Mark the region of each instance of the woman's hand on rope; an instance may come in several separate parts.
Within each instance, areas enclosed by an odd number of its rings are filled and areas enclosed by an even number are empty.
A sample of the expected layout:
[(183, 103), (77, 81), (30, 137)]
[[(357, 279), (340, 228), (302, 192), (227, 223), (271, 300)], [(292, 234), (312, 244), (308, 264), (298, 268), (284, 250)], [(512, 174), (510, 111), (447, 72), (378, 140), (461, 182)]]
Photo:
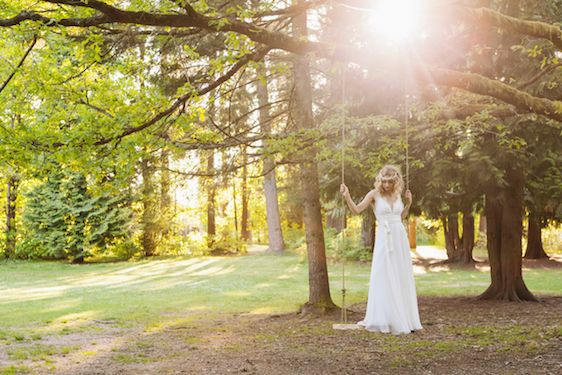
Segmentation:
[(411, 205), (412, 201), (412, 195), (410, 190), (406, 190), (405, 193), (405, 197), (406, 205), (409, 207)]
[(350, 196), (348, 187), (344, 184), (342, 183), (340, 186), (340, 190), (341, 194), (345, 197), (349, 197)]

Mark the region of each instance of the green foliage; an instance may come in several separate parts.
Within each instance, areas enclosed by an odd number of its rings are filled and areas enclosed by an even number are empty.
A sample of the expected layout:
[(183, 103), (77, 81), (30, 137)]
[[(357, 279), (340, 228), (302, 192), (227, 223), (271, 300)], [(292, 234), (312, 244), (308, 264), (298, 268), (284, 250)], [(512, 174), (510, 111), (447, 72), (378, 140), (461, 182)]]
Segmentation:
[(333, 260), (339, 260), (343, 259), (348, 260), (354, 260), (366, 262), (370, 261), (373, 255), (372, 250), (364, 246), (361, 240), (360, 231), (346, 231), (346, 236), (344, 237), (342, 232), (338, 233), (332, 228), (327, 228), (325, 232), (325, 240), (327, 256)]
[(26, 227), (26, 233), (25, 240), (18, 246), (17, 255), (22, 258), (70, 259), (74, 262), (80, 262), (96, 251), (103, 251), (112, 245), (116, 240), (123, 239), (130, 235), (130, 211), (127, 207), (127, 201), (123, 195), (112, 195), (102, 192), (94, 196), (88, 189), (86, 178), (82, 174), (65, 170), (59, 170), (49, 174), (45, 182), (35, 187), (28, 195), (23, 219)]

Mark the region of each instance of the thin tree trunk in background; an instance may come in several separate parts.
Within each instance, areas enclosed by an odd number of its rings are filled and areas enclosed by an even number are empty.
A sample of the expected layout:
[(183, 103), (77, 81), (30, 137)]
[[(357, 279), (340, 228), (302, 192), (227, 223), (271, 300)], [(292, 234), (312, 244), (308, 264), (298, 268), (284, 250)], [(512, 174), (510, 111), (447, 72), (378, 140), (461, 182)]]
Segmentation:
[(416, 219), (413, 215), (412, 217), (408, 219), (408, 233), (409, 243), (410, 249), (415, 249), (417, 246), (416, 238), (416, 234), (417, 220)]
[(539, 217), (532, 214), (528, 215), (528, 227), (527, 246), (524, 258), (529, 259), (549, 259), (548, 255), (544, 251), (541, 235), (542, 228), (541, 221)]
[(458, 214), (451, 214), (447, 216), (442, 218), (442, 222), (444, 230), (445, 242), (447, 257), (449, 262), (454, 262), (458, 261), (460, 255), (459, 250), (460, 240), (458, 228)]
[[(281, 252), (285, 250), (278, 205), (278, 195), (275, 170), (275, 161), (265, 153), (263, 159), (264, 183), (264, 191), (266, 207), (266, 215), (269, 247), (268, 251), (275, 252)], [(257, 93), (259, 108), (259, 120), (261, 132), (264, 136), (271, 133), (271, 120), (269, 108), (269, 99), (267, 75), (265, 65), (259, 64), (257, 68), (257, 73), (259, 77), (257, 85)], [(267, 149), (267, 142), (264, 140), (264, 149)]]
[(232, 194), (233, 192), (232, 199), (234, 211), (234, 222), (236, 246), (236, 250), (238, 250), (238, 243), (239, 239), (238, 234), (238, 215), (237, 198), (236, 185), (236, 181), (234, 177), (232, 180)]
[[(317, 150), (312, 146), (307, 152), (306, 156), (307, 160), (303, 161), (301, 165), (301, 186), (303, 198), (305, 231), (306, 235), (309, 275), (309, 299), (303, 308), (303, 312), (311, 311), (326, 311), (334, 309), (335, 305), (331, 299), (325, 248), (320, 199), (320, 190), (316, 160)], [(294, 80), (295, 84), (294, 107), (294, 120), (299, 128), (306, 129), (315, 129), (312, 110), (312, 93), (308, 59), (304, 56), (294, 56)], [(307, 38), (308, 33), (306, 11), (294, 16), (293, 23), (293, 29), (296, 37)]]
[[(206, 188), (207, 204), (207, 232), (209, 245), (213, 243), (216, 235), (216, 188), (212, 177), (208, 177), (205, 181)], [(215, 173), (214, 155), (214, 151), (210, 150), (207, 156), (207, 167), (206, 169), (208, 174), (211, 175)]]
[(249, 213), (248, 202), (249, 196), (248, 191), (247, 164), (246, 166), (248, 160), (246, 147), (243, 147), (242, 151), (243, 155), (242, 182), (241, 192), (242, 198), (242, 202), (241, 225), (241, 239), (244, 241), (251, 241), (251, 233), (249, 229)]
[(169, 151), (162, 149), (160, 157), (161, 167), (160, 186), (161, 184), (160, 195), (160, 207), (161, 219), (159, 220), (163, 237), (164, 236), (167, 237), (170, 231), (172, 218), (171, 205), (170, 186), (169, 155)]
[(153, 169), (151, 164), (152, 160), (147, 157), (143, 157), (141, 161), (142, 189), (142, 199), (143, 211), (141, 220), (142, 230), (141, 243), (144, 255), (148, 257), (155, 255), (156, 243), (156, 209), (155, 192), (153, 178)]
[(361, 237), (363, 245), (368, 248), (372, 252), (374, 250), (375, 236), (375, 217), (373, 211), (370, 209), (366, 209), (362, 215)]
[(16, 226), (16, 216), (17, 200), (19, 183), (19, 179), (17, 175), (13, 174), (8, 178), (7, 189), (6, 221), (6, 229), (5, 233), (6, 237), (6, 243), (5, 254), (7, 258), (15, 257), (16, 247), (16, 238), (17, 233)]
[(327, 228), (331, 228), (335, 230), (337, 232), (335, 233), (340, 233), (344, 228), (346, 225), (346, 217), (344, 216), (338, 215), (334, 215), (332, 211), (327, 214), (326, 220), (326, 224)]
[(478, 229), (479, 233), (484, 233), (484, 235), (487, 231), (487, 221), (486, 217), (484, 213), (481, 213), (480, 216), (479, 227)]
[(474, 217), (472, 213), (463, 213), (462, 224), (462, 234), (459, 258), (460, 263), (469, 264), (475, 262), (472, 255), (475, 242), (475, 222)]
[(521, 245), (522, 231), (524, 181), (524, 173), (520, 170), (509, 168), (506, 172), (507, 187), (504, 189), (501, 204), (499, 189), (488, 191), (486, 195), (486, 212), (488, 232), (487, 237), (489, 258), (491, 270), (491, 284), (486, 291), (479, 296), (480, 299), (519, 301), (523, 300), (536, 301), (535, 297), (527, 288), (522, 277), (522, 249)]

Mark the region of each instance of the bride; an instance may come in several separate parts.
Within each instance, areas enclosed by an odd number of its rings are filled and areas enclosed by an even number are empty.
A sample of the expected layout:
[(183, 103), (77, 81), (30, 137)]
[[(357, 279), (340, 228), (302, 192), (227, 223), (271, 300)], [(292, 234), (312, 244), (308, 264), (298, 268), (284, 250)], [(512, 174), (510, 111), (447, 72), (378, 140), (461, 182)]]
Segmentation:
[(408, 189), (405, 193), (406, 206), (402, 201), (400, 195), (403, 189), (403, 179), (397, 167), (390, 165), (386, 165), (379, 171), (373, 188), (357, 206), (351, 199), (347, 185), (342, 184), (340, 189), (351, 211), (357, 214), (372, 205), (378, 223), (370, 279), (367, 308), (365, 318), (357, 324), (370, 331), (400, 334), (422, 329), (419, 317), (416, 292), (407, 235), (403, 224), (401, 220), (406, 218), (412, 201), (412, 195)]

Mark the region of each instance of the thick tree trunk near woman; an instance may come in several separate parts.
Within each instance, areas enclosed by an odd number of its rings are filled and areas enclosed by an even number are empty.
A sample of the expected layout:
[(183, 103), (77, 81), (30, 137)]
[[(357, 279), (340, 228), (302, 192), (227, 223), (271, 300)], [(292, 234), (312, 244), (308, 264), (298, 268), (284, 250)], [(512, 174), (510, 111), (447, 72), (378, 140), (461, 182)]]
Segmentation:
[(526, 286), (522, 276), (522, 228), (523, 204), (524, 174), (520, 169), (508, 168), (505, 177), (508, 185), (502, 189), (490, 187), (486, 193), (485, 212), (487, 220), (487, 241), (488, 253), (491, 271), (491, 284), (485, 292), (480, 295), (478, 299), (518, 301), (536, 301), (536, 299)]
[[(300, 165), (301, 186), (304, 211), (304, 219), (307, 248), (309, 275), (309, 299), (303, 307), (302, 312), (326, 312), (336, 307), (331, 298), (329, 284), (320, 199), (319, 181), (316, 160), (317, 150), (312, 146), (302, 158), (307, 158)], [(312, 109), (312, 97), (309, 64), (306, 56), (294, 56), (294, 79), (295, 91), (293, 109), (293, 118), (299, 128), (310, 129), (314, 128), (314, 123)], [(306, 38), (307, 34), (307, 25), (306, 12), (296, 15), (293, 21), (294, 36)]]
[(540, 219), (537, 215), (530, 214), (528, 218), (528, 225), (527, 246), (524, 258), (527, 259), (549, 259), (548, 255), (544, 251), (541, 235), (542, 229), (542, 224)]

